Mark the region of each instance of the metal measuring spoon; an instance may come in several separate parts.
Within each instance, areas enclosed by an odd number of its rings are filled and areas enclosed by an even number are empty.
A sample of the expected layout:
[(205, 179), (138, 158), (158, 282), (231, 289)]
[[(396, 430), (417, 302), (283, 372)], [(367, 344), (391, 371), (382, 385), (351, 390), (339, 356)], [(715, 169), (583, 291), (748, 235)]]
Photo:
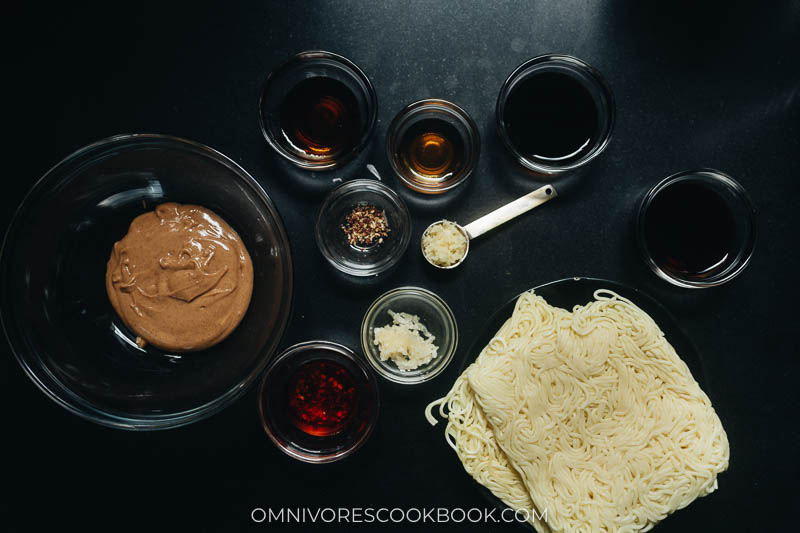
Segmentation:
[[(472, 222), (463, 227), (457, 223), (453, 223), (466, 239), (466, 248), (461, 258), (452, 265), (442, 266), (434, 263), (422, 252), (426, 260), (436, 268), (445, 269), (452, 269), (463, 263), (469, 251), (469, 241), (526, 212), (540, 205), (557, 196), (554, 186), (547, 184), (507, 204)], [(435, 226), (444, 222), (444, 219), (430, 224), (423, 233), (421, 241), (421, 249), (427, 233)]]

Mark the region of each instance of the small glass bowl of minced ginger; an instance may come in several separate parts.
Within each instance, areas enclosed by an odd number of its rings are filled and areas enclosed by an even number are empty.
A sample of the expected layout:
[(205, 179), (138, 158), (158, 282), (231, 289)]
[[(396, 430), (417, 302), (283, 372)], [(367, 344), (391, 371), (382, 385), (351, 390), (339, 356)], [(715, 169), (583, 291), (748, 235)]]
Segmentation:
[(429, 290), (418, 287), (399, 287), (384, 293), (371, 304), (364, 317), (361, 328), (361, 343), (364, 354), (377, 373), (388, 380), (402, 384), (415, 384), (427, 381), (440, 374), (452, 360), (458, 343), (458, 328), (452, 311), (445, 301)]

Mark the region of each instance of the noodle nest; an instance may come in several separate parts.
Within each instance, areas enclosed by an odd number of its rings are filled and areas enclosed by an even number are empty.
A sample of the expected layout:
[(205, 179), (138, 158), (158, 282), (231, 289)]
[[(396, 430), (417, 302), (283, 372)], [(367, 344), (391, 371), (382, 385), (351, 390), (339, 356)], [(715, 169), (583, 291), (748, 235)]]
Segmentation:
[(538, 532), (607, 532), (630, 533), (647, 531), (664, 518), (717, 488), (717, 474), (728, 468), (729, 444), (721, 423), (708, 398), (652, 318), (628, 300), (605, 288), (594, 293), (594, 301), (569, 311), (552, 306), (532, 291), (520, 295), (513, 313), (471, 365), (459, 377), (448, 394), (427, 406), (426, 417), (434, 425), (433, 408), (448, 421), (444, 436), (459, 457), (466, 471), (512, 509), (524, 511)]

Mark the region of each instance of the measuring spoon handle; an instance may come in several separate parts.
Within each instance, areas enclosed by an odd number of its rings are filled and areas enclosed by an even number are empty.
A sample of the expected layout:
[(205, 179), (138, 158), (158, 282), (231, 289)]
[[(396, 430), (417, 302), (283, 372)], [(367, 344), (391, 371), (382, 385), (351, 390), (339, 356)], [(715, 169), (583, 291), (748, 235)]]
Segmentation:
[(548, 184), (499, 208), (468, 224), (464, 228), (471, 240), (506, 222), (536, 207), (557, 196), (557, 192), (553, 186)]

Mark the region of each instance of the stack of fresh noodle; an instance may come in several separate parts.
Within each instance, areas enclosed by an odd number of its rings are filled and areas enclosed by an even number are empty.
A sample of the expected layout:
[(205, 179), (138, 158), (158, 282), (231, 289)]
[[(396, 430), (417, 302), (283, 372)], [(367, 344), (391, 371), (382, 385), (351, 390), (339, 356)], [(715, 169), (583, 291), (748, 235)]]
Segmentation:
[[(438, 405), (440, 415), (448, 420), (445, 436), (469, 474), (513, 509), (524, 509), (539, 532), (610, 532), (629, 533), (647, 531), (666, 516), (717, 488), (717, 474), (727, 469), (729, 454), (727, 436), (710, 402), (654, 321), (632, 302), (606, 289), (594, 293), (595, 300), (570, 312), (552, 306), (533, 292), (524, 293), (517, 301), (514, 312), (476, 359), (460, 376), (447, 396), (430, 404), (425, 412), (430, 423), (436, 423), (431, 410)], [(546, 513), (546, 521), (535, 519)]]

